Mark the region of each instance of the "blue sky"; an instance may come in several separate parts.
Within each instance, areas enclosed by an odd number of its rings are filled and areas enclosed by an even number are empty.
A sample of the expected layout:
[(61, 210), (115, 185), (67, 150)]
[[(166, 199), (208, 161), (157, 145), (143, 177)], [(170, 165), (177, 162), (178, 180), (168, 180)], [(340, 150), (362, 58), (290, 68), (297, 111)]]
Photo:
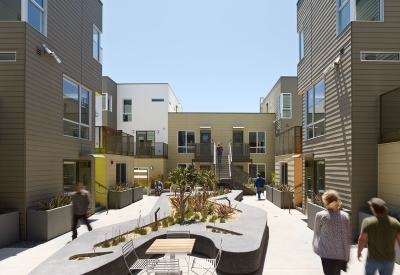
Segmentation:
[(273, 1), (269, 0), (117, 0), (103, 0), (103, 32), (102, 36), (103, 58), (103, 75), (111, 77), (116, 83), (168, 83), (180, 101), (185, 112), (259, 112), (260, 97), (265, 97), (280, 76), (295, 76), (298, 59), (298, 36), (296, 30), (296, 0)]

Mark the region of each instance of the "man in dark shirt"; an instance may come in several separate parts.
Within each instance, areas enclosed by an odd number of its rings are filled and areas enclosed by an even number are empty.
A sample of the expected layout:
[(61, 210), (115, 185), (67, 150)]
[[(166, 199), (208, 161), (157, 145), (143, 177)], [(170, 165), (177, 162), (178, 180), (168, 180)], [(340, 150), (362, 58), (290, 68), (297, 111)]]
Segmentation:
[(73, 225), (72, 232), (73, 230), (72, 240), (73, 240), (78, 237), (77, 236), (77, 224), (79, 219), (83, 219), (88, 228), (89, 231), (93, 230), (92, 229), (87, 219), (87, 218), (90, 214), (90, 194), (87, 190), (83, 190), (83, 186), (82, 182), (77, 182), (76, 185), (76, 192), (73, 192), (71, 195), (73, 203)]
[(392, 275), (394, 267), (395, 251), (394, 245), (396, 240), (400, 246), (400, 223), (395, 218), (387, 216), (388, 209), (385, 202), (379, 198), (372, 198), (369, 202), (371, 212), (374, 216), (373, 217), (365, 218), (362, 223), (362, 227), (358, 242), (358, 258), (361, 258), (361, 253), (367, 241), (368, 244), (368, 252), (365, 270), (365, 275), (374, 275), (376, 270), (378, 269), (380, 275)]
[(261, 194), (261, 190), (263, 189), (265, 184), (265, 180), (260, 176), (262, 175), (258, 173), (257, 176), (258, 176), (256, 180), (255, 181), (254, 185), (257, 189), (258, 198), (259, 200), (261, 199), (260, 194)]

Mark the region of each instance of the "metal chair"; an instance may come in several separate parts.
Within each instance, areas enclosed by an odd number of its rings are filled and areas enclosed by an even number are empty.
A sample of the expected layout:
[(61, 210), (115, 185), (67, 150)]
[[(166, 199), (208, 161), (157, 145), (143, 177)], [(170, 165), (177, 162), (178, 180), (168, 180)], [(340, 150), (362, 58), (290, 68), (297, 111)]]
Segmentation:
[(221, 242), (219, 251), (215, 259), (199, 258), (194, 258), (191, 269), (194, 273), (199, 274), (192, 269), (202, 269), (207, 271), (202, 274), (205, 274), (209, 272), (212, 274), (214, 274), (215, 273), (221, 257), (222, 251), (223, 241), (221, 238)]
[(181, 230), (177, 231), (173, 230), (167, 230), (167, 239), (176, 238), (189, 238), (190, 240), (190, 230)]
[[(122, 251), (124, 260), (127, 267), (131, 275), (132, 275), (131, 269), (132, 270), (146, 270), (148, 273), (148, 270), (157, 265), (158, 260), (156, 259), (139, 259), (139, 258), (136, 253), (133, 243), (132, 239), (131, 239), (122, 246)], [(130, 267), (128, 264), (126, 259), (133, 250), (136, 260)]]

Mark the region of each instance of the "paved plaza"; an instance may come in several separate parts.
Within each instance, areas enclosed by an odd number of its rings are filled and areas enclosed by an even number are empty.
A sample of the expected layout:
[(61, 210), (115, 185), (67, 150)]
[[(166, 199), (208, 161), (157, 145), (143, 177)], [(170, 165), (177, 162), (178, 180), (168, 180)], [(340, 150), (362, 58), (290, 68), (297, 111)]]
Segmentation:
[[(268, 214), (269, 238), (266, 255), (264, 257), (259, 271), (253, 274), (306, 275), (323, 275), (322, 269), (319, 257), (313, 253), (311, 246), (313, 231), (307, 227), (307, 217), (296, 210), (283, 210), (277, 207), (267, 200), (257, 200), (255, 196), (245, 196), (242, 202), (265, 210)], [(67, 244), (71, 238), (71, 233), (67, 233), (45, 243), (36, 246), (32, 248), (6, 248), (0, 249), (0, 274), (5, 275), (16, 275), (29, 274), (29, 272), (55, 252)], [(150, 196), (144, 196), (143, 200), (137, 202), (129, 206), (119, 210), (110, 210), (107, 215), (106, 212), (97, 213), (90, 217), (91, 225), (96, 228), (137, 218), (141, 215), (147, 215), (155, 203), (158, 197)], [(363, 252), (363, 261), (359, 262), (356, 258), (356, 246), (351, 247), (351, 257), (347, 274), (363, 274), (363, 267), (365, 262), (366, 248)], [(88, 231), (86, 226), (81, 226), (78, 230), (78, 237)], [(395, 265), (394, 275), (400, 275), (400, 265)], [(243, 242), (243, 246), (247, 245)], [(184, 270), (184, 274), (188, 273)]]

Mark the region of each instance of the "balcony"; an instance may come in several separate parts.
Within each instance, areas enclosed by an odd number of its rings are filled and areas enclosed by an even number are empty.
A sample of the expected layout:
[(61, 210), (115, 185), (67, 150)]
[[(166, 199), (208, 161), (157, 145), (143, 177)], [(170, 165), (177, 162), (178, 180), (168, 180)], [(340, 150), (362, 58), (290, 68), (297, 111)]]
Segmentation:
[(380, 143), (385, 143), (396, 142), (400, 141), (400, 87), (380, 96)]
[(105, 126), (96, 126), (95, 129), (95, 152), (98, 154), (114, 154), (119, 155), (134, 156), (134, 136), (125, 133), (120, 130), (116, 130)]
[(194, 157), (193, 162), (213, 162), (214, 160), (215, 143), (195, 143)]
[(144, 142), (135, 143), (134, 146), (134, 156), (138, 158), (163, 158), (167, 159), (168, 157), (168, 144), (160, 142), (152, 142), (150, 141), (146, 142), (142, 141)]
[(301, 154), (302, 152), (302, 127), (300, 126), (296, 126), (294, 127), (289, 129), (281, 133), (275, 137), (275, 156), (291, 154)]
[(232, 156), (232, 162), (251, 162), (250, 155), (250, 144), (248, 143), (230, 143)]

